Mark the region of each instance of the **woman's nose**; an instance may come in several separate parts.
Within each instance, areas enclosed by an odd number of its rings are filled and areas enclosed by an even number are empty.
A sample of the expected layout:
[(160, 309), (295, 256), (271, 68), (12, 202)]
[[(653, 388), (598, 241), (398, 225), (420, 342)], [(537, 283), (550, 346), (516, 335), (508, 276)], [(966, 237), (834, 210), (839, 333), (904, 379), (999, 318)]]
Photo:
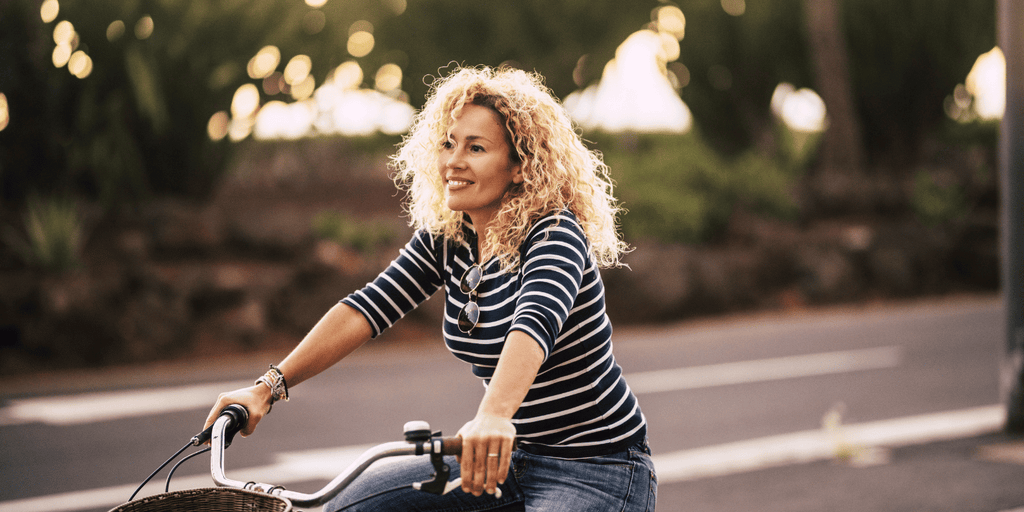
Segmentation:
[(446, 163), (447, 167), (452, 168), (460, 168), (464, 167), (465, 163), (464, 154), (460, 149), (456, 148), (449, 153)]

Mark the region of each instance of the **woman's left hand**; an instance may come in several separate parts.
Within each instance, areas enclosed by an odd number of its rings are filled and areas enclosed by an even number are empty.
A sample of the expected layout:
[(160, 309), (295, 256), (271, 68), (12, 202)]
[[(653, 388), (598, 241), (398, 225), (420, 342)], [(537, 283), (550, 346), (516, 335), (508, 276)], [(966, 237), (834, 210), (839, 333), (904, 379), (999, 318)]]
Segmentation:
[(503, 484), (507, 476), (516, 433), (516, 429), (508, 418), (480, 413), (471, 421), (463, 426), (458, 433), (462, 440), (462, 455), (459, 459), (461, 469), (462, 491), (478, 496), (485, 492), (493, 495), (498, 484)]

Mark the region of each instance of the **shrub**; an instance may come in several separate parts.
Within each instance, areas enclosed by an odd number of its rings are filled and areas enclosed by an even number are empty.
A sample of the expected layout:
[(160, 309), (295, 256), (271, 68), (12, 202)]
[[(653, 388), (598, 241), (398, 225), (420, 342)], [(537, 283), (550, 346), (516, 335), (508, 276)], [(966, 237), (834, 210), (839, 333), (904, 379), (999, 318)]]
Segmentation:
[(796, 214), (797, 206), (789, 191), (799, 176), (797, 168), (783, 166), (772, 158), (748, 152), (733, 158), (724, 157), (707, 145), (698, 134), (684, 135), (631, 135), (615, 136), (600, 134), (587, 137), (598, 141), (596, 147), (602, 151), (616, 183), (616, 195), (628, 211), (622, 220), (622, 229), (627, 239), (649, 238), (665, 242), (697, 243), (707, 241), (722, 233), (734, 209), (739, 206), (767, 215), (790, 218)]
[(364, 253), (373, 251), (377, 246), (393, 241), (396, 234), (390, 227), (378, 222), (370, 223), (360, 222), (345, 214), (334, 211), (323, 211), (315, 216), (313, 220), (313, 232), (318, 238), (332, 241), (343, 247), (345, 247)]
[(12, 230), (5, 233), (7, 240), (28, 266), (52, 273), (65, 273), (81, 266), (81, 249), (83, 238), (82, 224), (75, 205), (70, 201), (65, 200), (33, 198), (29, 200), (24, 218), (25, 239)]

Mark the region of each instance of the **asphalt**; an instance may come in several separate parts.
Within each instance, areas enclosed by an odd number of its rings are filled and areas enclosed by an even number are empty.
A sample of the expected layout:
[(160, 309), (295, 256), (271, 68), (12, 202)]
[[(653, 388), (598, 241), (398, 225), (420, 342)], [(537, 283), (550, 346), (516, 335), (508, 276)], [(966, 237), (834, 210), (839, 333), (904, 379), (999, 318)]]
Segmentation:
[(885, 451), (863, 465), (847, 462), (825, 461), (794, 465), (669, 484), (660, 489), (657, 509), (662, 512), (679, 511), (723, 512), (743, 511), (922, 512), (926, 511), (989, 512), (1024, 512), (1024, 438), (994, 432), (980, 436), (908, 446)]

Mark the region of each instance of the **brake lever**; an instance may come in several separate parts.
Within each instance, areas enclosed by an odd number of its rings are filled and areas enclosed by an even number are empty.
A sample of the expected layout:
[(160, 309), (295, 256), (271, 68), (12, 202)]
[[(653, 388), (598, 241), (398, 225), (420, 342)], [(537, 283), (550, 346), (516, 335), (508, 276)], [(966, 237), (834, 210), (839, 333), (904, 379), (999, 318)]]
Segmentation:
[[(431, 450), (430, 459), (435, 471), (431, 479), (420, 482), (414, 482), (411, 486), (415, 489), (439, 495), (444, 495), (461, 486), (462, 477), (449, 481), (451, 471), (449, 465), (445, 463), (439, 449)], [(496, 499), (500, 499), (502, 495), (501, 489), (497, 487), (493, 495)], [(438, 432), (430, 435), (431, 438), (438, 437), (442, 434)]]

